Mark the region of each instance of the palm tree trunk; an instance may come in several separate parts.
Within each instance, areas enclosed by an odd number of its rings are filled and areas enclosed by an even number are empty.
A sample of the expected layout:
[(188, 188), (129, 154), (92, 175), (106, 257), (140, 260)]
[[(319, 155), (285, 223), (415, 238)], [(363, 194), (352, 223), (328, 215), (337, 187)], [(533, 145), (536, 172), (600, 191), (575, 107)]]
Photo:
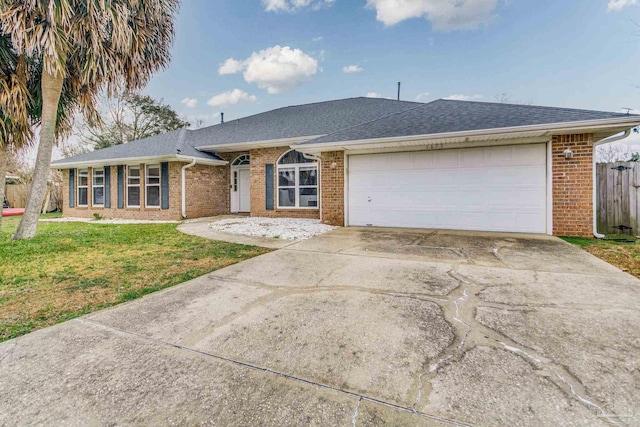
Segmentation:
[(0, 232), (2, 227), (2, 213), (4, 204), (5, 192), (6, 177), (7, 165), (7, 158), (6, 145), (1, 143), (0, 144), (0, 204), (1, 202), (0, 209)]
[(40, 137), (33, 177), (25, 212), (13, 240), (32, 239), (36, 235), (37, 224), (42, 208), (45, 195), (47, 191), (52, 152), (55, 140), (58, 107), (64, 80), (62, 72), (53, 75), (44, 69), (41, 77), (42, 99), (42, 112)]

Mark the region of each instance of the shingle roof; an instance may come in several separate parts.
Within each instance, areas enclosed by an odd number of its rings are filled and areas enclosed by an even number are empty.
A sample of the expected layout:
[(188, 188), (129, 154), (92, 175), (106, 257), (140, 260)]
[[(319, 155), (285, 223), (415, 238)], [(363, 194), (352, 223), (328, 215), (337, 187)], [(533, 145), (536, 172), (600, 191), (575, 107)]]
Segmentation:
[(285, 107), (194, 131), (190, 136), (192, 144), (197, 147), (244, 142), (261, 141), (323, 135), (414, 108), (422, 104), (413, 102), (359, 97), (294, 106)]
[(91, 162), (114, 159), (156, 156), (165, 156), (180, 154), (192, 157), (218, 160), (218, 156), (198, 150), (194, 147), (258, 141), (324, 135), (395, 113), (413, 108), (421, 104), (412, 102), (367, 98), (351, 98), (338, 100), (286, 107), (196, 130), (183, 129), (104, 149), (53, 162), (53, 164)]
[(196, 130), (182, 129), (57, 161), (52, 164), (95, 162), (141, 157), (157, 157), (177, 155), (210, 160), (221, 160), (213, 154), (200, 151), (200, 147), (325, 135), (301, 144), (310, 144), (445, 133), (509, 127), (626, 117), (626, 114), (561, 108), (447, 100), (438, 100), (427, 104), (395, 100), (366, 98), (351, 98), (282, 108)]
[(411, 109), (335, 132), (301, 144), (310, 144), (420, 135), (424, 135), (523, 126), (627, 117), (628, 114), (552, 107), (447, 100), (441, 99), (425, 104), (420, 104)]
[(197, 150), (188, 143), (189, 135), (193, 131), (186, 129), (177, 130), (120, 145), (110, 147), (56, 161), (52, 163), (53, 165), (62, 163), (75, 162), (79, 163), (86, 162), (92, 162), (105, 160), (144, 157), (158, 157), (176, 155), (180, 155), (210, 160), (220, 160), (216, 155)]

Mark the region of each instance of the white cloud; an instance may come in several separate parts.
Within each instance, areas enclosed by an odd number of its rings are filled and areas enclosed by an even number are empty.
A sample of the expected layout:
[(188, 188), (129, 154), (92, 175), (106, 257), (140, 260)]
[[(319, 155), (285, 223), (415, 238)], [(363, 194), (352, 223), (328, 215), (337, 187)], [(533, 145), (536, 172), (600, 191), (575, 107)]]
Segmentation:
[(232, 58), (228, 59), (220, 68), (220, 74), (231, 74), (244, 71), (243, 76), (246, 82), (267, 90), (271, 94), (278, 94), (295, 88), (309, 79), (318, 72), (318, 61), (299, 49), (293, 49), (288, 46), (282, 47), (278, 45), (254, 53), (249, 58), (243, 61), (238, 61)]
[(323, 37), (321, 36), (317, 36), (319, 37), (315, 37), (311, 40), (314, 42), (319, 42), (323, 40)]
[(336, 0), (261, 0), (267, 12), (283, 12), (294, 13), (304, 9), (318, 10), (323, 8), (332, 6)]
[(232, 58), (228, 58), (223, 64), (221, 64), (218, 71), (220, 75), (233, 74), (237, 73), (243, 70), (244, 66), (243, 63)]
[(421, 93), (416, 96), (415, 100), (421, 102), (426, 100), (430, 98), (429, 97), (430, 93)]
[(451, 100), (464, 101), (471, 101), (478, 100), (483, 98), (483, 96), (478, 94), (474, 95), (455, 94), (444, 98), (443, 99)]
[(624, 7), (637, 4), (637, 0), (609, 0), (608, 5), (608, 10), (611, 11), (619, 11), (623, 9)]
[(375, 92), (368, 92), (366, 96), (368, 98), (383, 98), (383, 95), (379, 93)]
[[(424, 17), (430, 21), (434, 29), (443, 31), (476, 29), (481, 26), (489, 23), (498, 4), (498, 0), (367, 0), (367, 6), (376, 10), (376, 18), (387, 26), (391, 26), (408, 19)], [(636, 1), (634, 0), (611, 0), (615, 1)]]
[(189, 97), (185, 98), (180, 102), (183, 104), (187, 107), (189, 108), (193, 108), (197, 106), (198, 104), (198, 100), (194, 98), (187, 98)]
[(342, 69), (344, 73), (358, 73), (364, 71), (363, 68), (362, 68), (357, 65), (350, 65), (343, 67), (343, 69)]
[(253, 102), (257, 101), (257, 97), (239, 89), (232, 89), (234, 90), (221, 93), (214, 96), (206, 102), (207, 104), (214, 107), (218, 107), (234, 105), (238, 104), (240, 102)]

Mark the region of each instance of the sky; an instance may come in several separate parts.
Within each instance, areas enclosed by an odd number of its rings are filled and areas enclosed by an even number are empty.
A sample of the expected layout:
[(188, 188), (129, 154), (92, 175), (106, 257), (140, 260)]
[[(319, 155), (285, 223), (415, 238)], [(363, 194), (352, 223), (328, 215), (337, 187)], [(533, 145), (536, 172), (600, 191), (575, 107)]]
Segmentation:
[(220, 111), (229, 120), (285, 106), (358, 96), (396, 97), (397, 82), (402, 82), (401, 99), (426, 102), (441, 98), (493, 101), (502, 93), (509, 102), (614, 111), (622, 111), (623, 107), (640, 109), (640, 2), (635, 0), (243, 0), (184, 0), (176, 20), (176, 35), (170, 65), (152, 79), (145, 92), (168, 103), (182, 115), (194, 123), (213, 124), (220, 122)]

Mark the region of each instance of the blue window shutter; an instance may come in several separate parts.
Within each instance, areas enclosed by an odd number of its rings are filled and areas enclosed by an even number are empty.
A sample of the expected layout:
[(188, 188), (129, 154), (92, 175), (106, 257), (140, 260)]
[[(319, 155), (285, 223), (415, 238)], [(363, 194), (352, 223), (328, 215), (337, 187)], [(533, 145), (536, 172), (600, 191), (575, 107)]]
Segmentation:
[(69, 207), (71, 208), (75, 207), (75, 169), (69, 169)]
[(117, 209), (123, 209), (124, 207), (124, 165), (118, 165), (117, 168)]
[(266, 210), (274, 210), (274, 164), (265, 164), (265, 183), (266, 205)]
[(161, 209), (169, 209), (169, 166), (168, 162), (162, 162), (161, 165)]
[(105, 167), (105, 171), (104, 180), (105, 178), (104, 187), (104, 207), (107, 208), (111, 208), (111, 173), (111, 169), (110, 165)]

